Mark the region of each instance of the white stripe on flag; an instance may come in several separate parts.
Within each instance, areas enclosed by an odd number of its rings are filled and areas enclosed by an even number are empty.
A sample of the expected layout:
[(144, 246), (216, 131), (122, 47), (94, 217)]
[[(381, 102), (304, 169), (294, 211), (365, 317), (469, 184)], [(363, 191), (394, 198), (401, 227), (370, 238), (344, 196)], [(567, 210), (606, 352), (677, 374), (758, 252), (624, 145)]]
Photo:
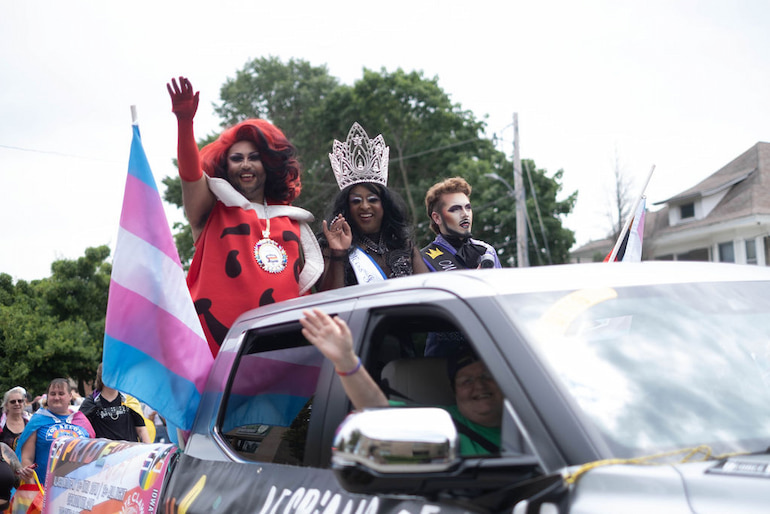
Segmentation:
[(142, 296), (180, 320), (198, 335), (205, 339), (197, 314), (192, 303), (183, 272), (177, 263), (166, 254), (147, 242), (121, 227), (119, 231), (111, 279), (120, 285)]

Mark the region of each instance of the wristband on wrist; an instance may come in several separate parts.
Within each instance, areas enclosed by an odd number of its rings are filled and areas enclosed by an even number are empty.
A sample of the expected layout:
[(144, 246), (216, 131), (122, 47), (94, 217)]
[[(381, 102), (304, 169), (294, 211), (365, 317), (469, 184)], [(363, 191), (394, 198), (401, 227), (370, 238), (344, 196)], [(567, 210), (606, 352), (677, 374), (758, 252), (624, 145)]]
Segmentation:
[(358, 361), (356, 366), (351, 370), (346, 372), (342, 372), (338, 370), (335, 369), (336, 373), (340, 376), (349, 376), (354, 374), (358, 372), (362, 365), (362, 363), (360, 357), (357, 357)]

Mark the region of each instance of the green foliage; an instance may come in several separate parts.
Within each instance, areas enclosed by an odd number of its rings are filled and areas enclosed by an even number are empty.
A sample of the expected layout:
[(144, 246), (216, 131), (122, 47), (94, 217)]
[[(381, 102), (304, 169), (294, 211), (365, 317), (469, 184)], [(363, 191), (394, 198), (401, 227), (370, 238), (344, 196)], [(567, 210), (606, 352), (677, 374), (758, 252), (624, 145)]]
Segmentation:
[[(464, 156), (479, 157), (482, 151), (490, 148), (490, 143), (480, 137), (484, 124), (476, 120), (472, 113), (452, 103), (448, 95), (439, 87), (437, 78), (425, 78), (421, 72), (406, 72), (400, 69), (390, 73), (384, 69), (379, 72), (365, 69), (363, 77), (352, 86), (338, 88), (326, 103), (325, 116), (327, 126), (337, 139), (344, 140), (353, 121), (359, 121), (372, 138), (381, 132), (390, 148), (389, 187), (402, 195), (406, 201), (413, 221), (422, 221), (424, 214), (424, 192), (437, 180), (444, 178), (451, 165)], [(327, 164), (325, 172), (331, 184), (335, 181)]]
[(74, 260), (60, 260), (52, 263), (52, 277), (28, 283), (20, 280), (14, 285), (10, 276), (6, 274), (0, 275), (0, 393), (20, 384), (33, 394), (42, 394), (50, 381), (58, 377), (72, 377), (83, 393), (84, 384), (93, 378), (97, 365), (101, 360), (105, 317), (111, 266), (106, 260), (111, 252), (107, 246), (86, 249), (85, 256)]
[(280, 128), (293, 144), (299, 149), (304, 168), (309, 171), (328, 167), (323, 164), (323, 159), (328, 152), (331, 142), (328, 131), (318, 130), (323, 114), (324, 101), (338, 86), (338, 80), (330, 75), (325, 65), (316, 67), (303, 60), (291, 59), (285, 64), (276, 57), (261, 57), (248, 62), (242, 70), (237, 71), (235, 78), (227, 80), (220, 90), (221, 103), (214, 110), (222, 117), (222, 127), (230, 126), (248, 118), (262, 118), (270, 121)]
[[(527, 212), (532, 228), (527, 234), (529, 262), (531, 266), (565, 263), (569, 261), (569, 249), (574, 243), (574, 233), (561, 225), (561, 218), (572, 211), (577, 198), (575, 191), (564, 200), (556, 200), (562, 188), (560, 181), (563, 175), (563, 170), (558, 171), (550, 178), (545, 169), (537, 169), (534, 161), (525, 159), (522, 163), (525, 184), (528, 184), (527, 172), (531, 174), (546, 235), (547, 251), (535, 204), (535, 199), (531, 193), (531, 189), (527, 188)], [(474, 187), (472, 198), (474, 209), (474, 235), (480, 239), (489, 242), (497, 248), (503, 265), (516, 266), (516, 223), (515, 200), (509, 188), (499, 180), (488, 177), (488, 171), (477, 175), (472, 179), (465, 177)], [(508, 163), (499, 171), (493, 171), (511, 186), (513, 182), (513, 165)], [(537, 242), (533, 241), (530, 231), (534, 231)]]

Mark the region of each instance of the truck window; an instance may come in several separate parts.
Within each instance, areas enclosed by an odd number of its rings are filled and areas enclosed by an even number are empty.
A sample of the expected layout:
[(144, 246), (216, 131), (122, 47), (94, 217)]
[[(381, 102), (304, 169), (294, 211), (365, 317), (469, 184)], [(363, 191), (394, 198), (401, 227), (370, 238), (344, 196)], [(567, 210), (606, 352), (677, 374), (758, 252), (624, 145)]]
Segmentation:
[(234, 372), (225, 394), (225, 407), (218, 426), (227, 444), (245, 460), (302, 465), (312, 409), (312, 402), (316, 389), (321, 366), (324, 360), (322, 355), (301, 336), (299, 323), (250, 331), (234, 366)]
[[(475, 455), (484, 456), (502, 453), (531, 453), (518, 430), (503, 418), (503, 393), (496, 381), (484, 370), (485, 364), (478, 351), (480, 345), (489, 344), (487, 336), (477, 331), (472, 335), (467, 333), (461, 319), (456, 319), (448, 312), (429, 306), (410, 305), (377, 310), (371, 313), (364, 342), (369, 344), (369, 352), (365, 361), (368, 369), (393, 405), (440, 406), (450, 412), (460, 433), (461, 453), (466, 456)], [(466, 384), (453, 388), (449, 376), (450, 369), (460, 377), (464, 376)], [(457, 355), (469, 350), (474, 356), (460, 361), (464, 364), (458, 368)], [(479, 384), (483, 377), (486, 386), (471, 385), (471, 391), (466, 387), (469, 380), (471, 384)], [(480, 389), (484, 389), (484, 400), (477, 399)], [(463, 366), (468, 366), (464, 374), (458, 373)], [(486, 402), (490, 405), (477, 405)]]

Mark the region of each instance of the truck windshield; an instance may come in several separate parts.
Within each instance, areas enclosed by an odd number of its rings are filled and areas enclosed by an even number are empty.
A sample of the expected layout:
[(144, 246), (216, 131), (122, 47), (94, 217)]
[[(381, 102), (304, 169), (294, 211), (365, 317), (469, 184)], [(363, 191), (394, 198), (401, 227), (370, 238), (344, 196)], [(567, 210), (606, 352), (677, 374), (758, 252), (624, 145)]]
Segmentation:
[(560, 384), (599, 432), (616, 457), (625, 458), (708, 444), (715, 453), (765, 451), (770, 445), (770, 293), (766, 282), (724, 282), (717, 283), (679, 284), (594, 289), (508, 296), (505, 300), (510, 315)]

